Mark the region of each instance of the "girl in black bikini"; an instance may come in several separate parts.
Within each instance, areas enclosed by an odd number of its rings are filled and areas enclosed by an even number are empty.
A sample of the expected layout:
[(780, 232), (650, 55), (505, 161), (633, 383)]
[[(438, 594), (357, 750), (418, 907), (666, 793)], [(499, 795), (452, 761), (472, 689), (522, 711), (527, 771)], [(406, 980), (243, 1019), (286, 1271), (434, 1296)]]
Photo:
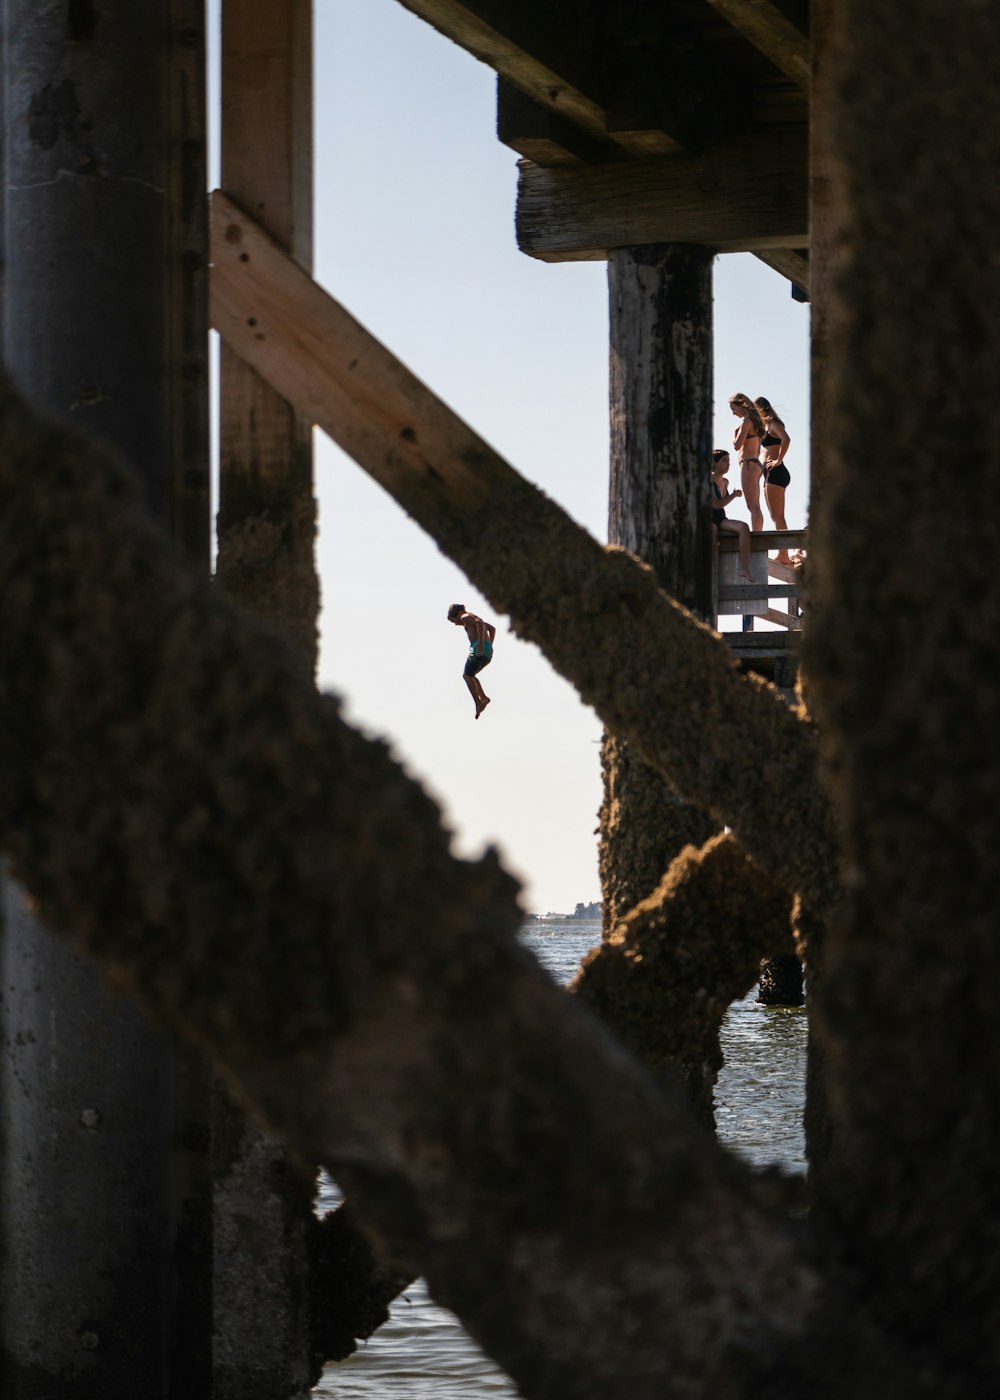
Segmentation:
[(734, 433), (734, 446), (740, 463), (742, 492), (749, 512), (751, 529), (758, 532), (763, 529), (763, 516), (760, 506), (761, 463), (759, 458), (760, 442), (764, 429), (758, 409), (752, 400), (744, 393), (735, 393), (728, 400), (732, 411), (741, 421)]
[[(765, 502), (776, 530), (787, 530), (784, 506), (786, 488), (790, 480), (788, 469), (784, 464), (784, 457), (791, 442), (783, 424), (768, 399), (760, 395), (755, 401), (764, 428), (760, 441), (762, 452), (761, 468), (763, 473)], [(785, 565), (793, 564), (786, 549), (781, 549), (776, 556), (776, 562)]]
[(745, 522), (730, 520), (726, 517), (724, 507), (733, 500), (743, 495), (742, 490), (729, 491), (725, 475), (729, 467), (729, 452), (719, 449), (712, 453), (713, 517), (716, 534), (722, 533), (735, 534), (738, 538), (740, 571), (745, 581), (754, 582), (750, 570), (750, 530)]

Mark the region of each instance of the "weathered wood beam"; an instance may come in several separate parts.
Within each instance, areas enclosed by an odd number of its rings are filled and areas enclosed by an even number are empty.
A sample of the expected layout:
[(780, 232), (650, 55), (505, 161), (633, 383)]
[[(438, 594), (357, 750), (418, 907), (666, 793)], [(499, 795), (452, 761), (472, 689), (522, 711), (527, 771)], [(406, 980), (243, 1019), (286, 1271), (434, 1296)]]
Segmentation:
[[(218, 577), (233, 596), (286, 629), (299, 645), (306, 666), (314, 670), (317, 650), (318, 583), (314, 563), (315, 516), (310, 427), (224, 345), (220, 359), (220, 460)], [(221, 174), (223, 186), (307, 269), (312, 261), (312, 61), (310, 0), (224, 0), (221, 15)]]
[(801, 630), (802, 623), (800, 617), (794, 613), (782, 611), (768, 607), (762, 615), (764, 619), (777, 625), (796, 630)]
[(604, 65), (608, 133), (615, 141), (634, 156), (646, 158), (697, 147), (714, 129), (713, 114), (719, 110), (717, 83), (706, 79), (708, 56), (704, 46), (666, 5), (648, 5), (647, 0), (617, 0), (605, 6)]
[[(653, 568), (664, 590), (706, 620), (713, 614), (712, 526), (709, 508), (713, 371), (711, 249), (689, 245), (654, 245), (613, 250), (608, 259), (610, 357), (610, 449), (608, 541), (637, 555)], [(684, 847), (701, 846), (718, 828), (705, 812), (683, 801), (664, 777), (647, 766), (624, 740), (606, 730), (600, 751), (604, 791), (599, 817), (599, 860), (605, 940), (623, 917), (658, 888), (669, 865)], [(706, 1051), (701, 1043), (681, 1053), (684, 1077), (703, 1119), (712, 1122), (712, 1064), (720, 1059), (717, 1043)]]
[(598, 17), (589, 12), (591, 7), (557, 0), (541, 5), (532, 0), (466, 0), (399, 0), (408, 9), (495, 70), (499, 76), (537, 103), (598, 139), (635, 154), (659, 153), (680, 148), (686, 142), (681, 128), (666, 125), (670, 113), (644, 114), (638, 127), (634, 118), (620, 119), (608, 113), (606, 91), (606, 52)]
[(790, 78), (804, 91), (808, 92), (810, 87), (810, 48), (808, 4), (797, 4), (792, 0), (706, 0), (709, 4), (758, 49), (760, 53)]
[[(203, 0), (170, 0), (170, 24), (176, 40), (171, 46), (165, 112), (170, 150), (168, 213), (171, 268), (167, 334), (170, 346), (168, 406), (171, 422), (171, 533), (185, 553), (206, 575), (211, 566), (211, 456), (208, 283), (208, 208), (205, 196), (208, 156), (207, 67), (207, 7)], [(204, 1148), (211, 1135), (213, 1070), (209, 1061), (199, 1049), (179, 1042), (173, 1049), (174, 1142), (171, 1157), (173, 1210), (175, 1219), (173, 1333), (168, 1363), (172, 1394), (202, 1397), (211, 1394), (214, 1337), (213, 1294), (213, 1190), (210, 1155)]]
[[(998, 757), (992, 682), (1000, 592), (993, 547), (966, 548), (971, 512), (948, 509), (935, 482), (914, 472), (900, 542), (898, 501), (871, 486), (871, 463), (917, 454), (947, 483), (976, 461), (984, 503), (1000, 483), (995, 440), (996, 365), (1000, 362), (1000, 295), (996, 233), (1000, 220), (1000, 93), (996, 6), (938, 0), (917, 6), (826, 0), (819, 4), (813, 116), (818, 344), (813, 340), (811, 586), (804, 672), (848, 849), (861, 853), (864, 871), (829, 930), (826, 973), (810, 983), (810, 1039), (826, 1057), (829, 1158), (811, 1178), (811, 1218), (852, 1232), (852, 1259), (867, 1258), (879, 1312), (919, 1338), (921, 1355), (940, 1358), (939, 1393), (968, 1364), (967, 1395), (988, 1392), (1000, 1370), (1000, 1338), (993, 1311), (1000, 1293), (1000, 1257), (983, 1241), (982, 1223), (1000, 1218), (1000, 1181), (995, 1174), (1000, 1102), (992, 1092), (998, 1054), (996, 1011), (981, 1004), (978, 989), (997, 987), (999, 946), (995, 940)], [(957, 1019), (909, 1014), (913, 996), (937, 968), (961, 1010)], [(937, 398), (943, 384), (960, 386), (955, 407), (911, 418), (913, 405)], [(860, 992), (873, 1012), (847, 1027), (842, 1010)], [(962, 1100), (945, 1086), (957, 1066), (969, 1086)], [(924, 1145), (933, 1144), (933, 1165), (913, 1170)], [(885, 1213), (857, 1205), (877, 1198), (892, 1204)], [(945, 558), (961, 569), (943, 584)]]
[(606, 126), (610, 139), (632, 155), (641, 158), (670, 154), (694, 145), (694, 132), (685, 115), (673, 100), (673, 84), (670, 79), (671, 55), (668, 49), (656, 42), (639, 44), (617, 41), (610, 33), (606, 45)]
[(501, 77), (497, 81), (497, 135), (499, 140), (525, 158), (541, 166), (574, 165), (594, 161), (600, 157), (601, 144), (591, 135), (550, 107), (544, 106)]
[[(808, 539), (808, 531), (804, 529), (784, 530), (786, 531), (768, 530), (751, 533), (751, 553), (773, 551), (785, 548), (806, 547)], [(717, 546), (719, 553), (738, 553), (738, 541), (736, 537), (724, 535), (719, 539)], [(769, 561), (772, 566), (775, 561)]]
[[(723, 1060), (718, 1039), (721, 1022), (730, 1003), (747, 995), (758, 978), (762, 958), (794, 951), (789, 895), (749, 860), (730, 834), (717, 833), (699, 847), (690, 843), (676, 855), (651, 894), (608, 930), (598, 951), (586, 958), (570, 987), (654, 1074), (679, 1069), (691, 1103), (702, 1106), (703, 1117), (712, 1122), (712, 1089)], [(706, 908), (720, 913), (706, 920)]]
[(755, 254), (761, 261), (786, 278), (803, 294), (803, 299), (808, 300), (810, 291), (810, 264), (807, 250), (781, 249), (758, 250)]
[(209, 351), (208, 321), (207, 204), (202, 193), (206, 186), (207, 145), (205, 5), (202, 0), (172, 0), (171, 21), (178, 39), (170, 51), (166, 113), (168, 138), (173, 156), (169, 169), (169, 245), (173, 268), (167, 326), (170, 347), (168, 363), (171, 382), (167, 405), (171, 423), (171, 531), (189, 557), (208, 570), (211, 558), (210, 467), (210, 396), (207, 388)]
[(540, 6), (528, 0), (500, 3), (496, 0), (399, 0), (407, 8), (451, 40), (494, 69), (501, 78), (582, 129), (601, 138), (605, 130), (603, 98), (599, 68), (588, 64), (582, 46), (570, 46), (576, 27), (561, 23), (561, 5)]
[(664, 590), (702, 618), (711, 615), (713, 530), (709, 508), (712, 428), (712, 252), (693, 245), (654, 245), (614, 249), (608, 261), (610, 353), (610, 472), (608, 542), (623, 547), (653, 567)]
[[(213, 1400), (250, 1400), (262, 1394), (305, 1393), (314, 1381), (307, 1278), (312, 1189), (288, 1164), (280, 1144), (261, 1130), (219, 1082), (213, 1101), (214, 1267), (215, 1310)], [(311, 425), (225, 343), (220, 351), (219, 494), (217, 583), (245, 608), (275, 623), (293, 643), (308, 677), (316, 664), (319, 594), (314, 555), (315, 523)], [(221, 177), (226, 186), (301, 265), (312, 267), (312, 0), (223, 0), (221, 8)], [(255, 1253), (269, 1260), (266, 1270), (250, 1266)]]
[(520, 250), (545, 261), (600, 260), (613, 248), (651, 243), (698, 243), (726, 252), (807, 247), (808, 241), (807, 139), (805, 129), (768, 137), (737, 140), (721, 144), (698, 156), (679, 155), (654, 161), (640, 161), (583, 169), (547, 169), (525, 163), (519, 173), (516, 226)]
[(758, 584), (743, 584), (739, 585), (720, 585), (718, 592), (719, 600), (730, 600), (751, 599), (764, 596), (769, 597), (784, 598), (798, 596), (801, 592), (801, 588), (796, 585)]

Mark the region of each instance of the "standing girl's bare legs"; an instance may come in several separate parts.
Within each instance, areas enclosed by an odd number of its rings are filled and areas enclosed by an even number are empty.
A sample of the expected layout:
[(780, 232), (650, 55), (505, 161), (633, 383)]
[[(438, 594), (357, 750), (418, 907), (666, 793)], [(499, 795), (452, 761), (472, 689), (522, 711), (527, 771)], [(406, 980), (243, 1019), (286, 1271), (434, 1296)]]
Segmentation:
[[(787, 526), (784, 513), (785, 487), (771, 484), (765, 482), (764, 493), (769, 514), (776, 530), (787, 530)], [(776, 562), (785, 565), (790, 565), (791, 561), (787, 549), (782, 548), (776, 556)]]
[(741, 484), (744, 500), (750, 514), (750, 528), (757, 533), (763, 529), (763, 516), (760, 505), (760, 490), (761, 468), (758, 461), (751, 459), (740, 462)]

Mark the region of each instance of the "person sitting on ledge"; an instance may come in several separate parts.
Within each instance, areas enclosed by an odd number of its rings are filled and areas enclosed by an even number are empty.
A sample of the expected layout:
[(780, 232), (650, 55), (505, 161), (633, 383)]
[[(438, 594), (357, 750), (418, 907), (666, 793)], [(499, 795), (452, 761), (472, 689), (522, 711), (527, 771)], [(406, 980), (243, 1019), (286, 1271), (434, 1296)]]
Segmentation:
[(475, 614), (466, 610), (463, 603), (454, 603), (448, 608), (447, 619), (455, 625), (464, 627), (470, 642), (470, 651), (466, 661), (463, 675), (475, 704), (475, 716), (477, 720), (490, 702), (478, 678), (478, 673), (491, 663), (493, 651), (493, 643), (496, 633), (495, 627)]
[(749, 526), (744, 522), (727, 519), (724, 507), (744, 494), (741, 490), (729, 491), (726, 475), (729, 469), (730, 456), (728, 450), (718, 449), (712, 453), (712, 479), (714, 501), (712, 513), (716, 539), (720, 533), (736, 534), (738, 542), (740, 573), (747, 582), (755, 582), (750, 572), (750, 549), (751, 543)]

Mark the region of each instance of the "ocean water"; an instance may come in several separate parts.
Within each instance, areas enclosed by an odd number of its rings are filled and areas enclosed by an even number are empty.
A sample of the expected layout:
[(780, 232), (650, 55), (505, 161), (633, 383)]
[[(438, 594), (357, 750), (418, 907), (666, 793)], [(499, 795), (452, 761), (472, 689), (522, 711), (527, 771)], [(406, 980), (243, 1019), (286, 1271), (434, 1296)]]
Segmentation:
[[(804, 1170), (803, 1110), (807, 1021), (803, 1009), (765, 1008), (755, 1004), (756, 990), (730, 1008), (721, 1035), (726, 1062), (716, 1089), (716, 1114), (719, 1137), (727, 1146), (754, 1164), (778, 1163), (790, 1170)], [(327, 1366), (313, 1396), (320, 1400), (485, 1400), (491, 1397), (517, 1397), (516, 1387), (471, 1341), (454, 1315), (434, 1304), (422, 1282), (417, 1282), (392, 1305), (390, 1321), (345, 1361)], [(601, 939), (598, 922), (567, 920), (527, 926), (523, 937), (555, 979), (565, 984), (572, 977), (583, 955)], [(331, 1209), (338, 1201), (336, 1187), (325, 1177), (321, 1178), (320, 1209)]]

